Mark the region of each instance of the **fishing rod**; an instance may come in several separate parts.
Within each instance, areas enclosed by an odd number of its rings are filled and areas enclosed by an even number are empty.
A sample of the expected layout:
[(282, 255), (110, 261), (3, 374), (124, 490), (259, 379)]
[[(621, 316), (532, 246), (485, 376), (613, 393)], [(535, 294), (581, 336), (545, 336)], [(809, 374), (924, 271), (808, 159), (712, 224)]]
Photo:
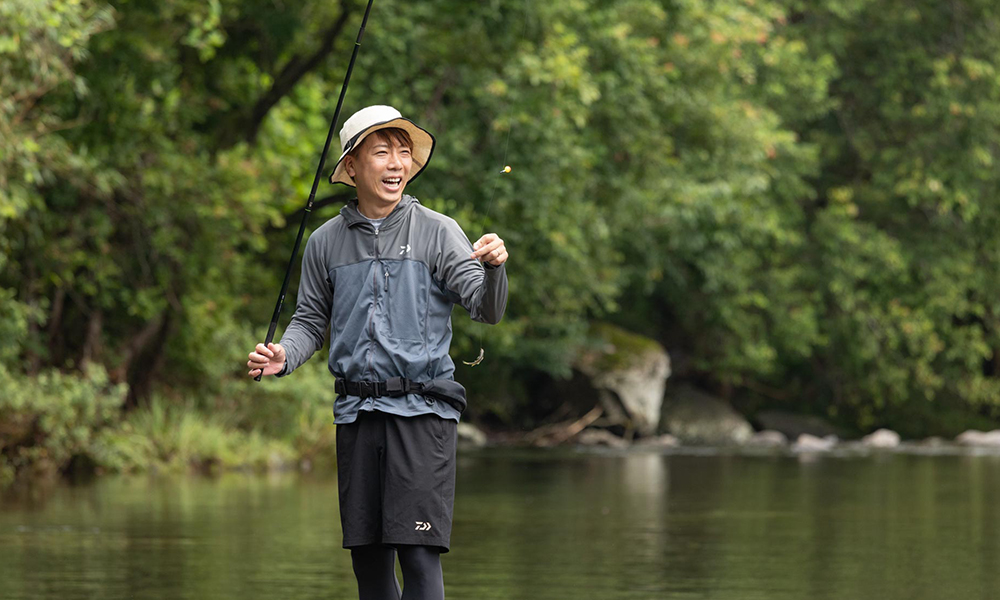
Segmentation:
[[(369, 0), (362, 21), (357, 37), (328, 134), (319, 162), (308, 200), (301, 221), (296, 240), (292, 251), (264, 344), (266, 348), (273, 340), (294, 264), (297, 257), (305, 229), (308, 217), (313, 207), (317, 189), (323, 170), (328, 150), (335, 133), (351, 76), (360, 47), (373, 2)], [(253, 379), (261, 382), (263, 370)]]

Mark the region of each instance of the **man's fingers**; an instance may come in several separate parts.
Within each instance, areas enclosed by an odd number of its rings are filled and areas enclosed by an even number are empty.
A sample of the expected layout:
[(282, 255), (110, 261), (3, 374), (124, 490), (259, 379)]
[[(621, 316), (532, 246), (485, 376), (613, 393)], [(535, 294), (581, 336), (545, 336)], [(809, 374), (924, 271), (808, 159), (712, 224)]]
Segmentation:
[(259, 354), (255, 352), (250, 354), (249, 357), (250, 361), (254, 363), (264, 364), (268, 364), (270, 361), (270, 357)]
[(473, 244), (473, 249), (477, 251), (483, 248), (487, 245), (499, 239), (495, 233), (489, 233), (484, 235), (478, 240)]
[(272, 367), (276, 365), (280, 366), (284, 360), (284, 351), (280, 344), (270, 343), (266, 345), (259, 342), (256, 346), (255, 351), (248, 354), (248, 358), (247, 367), (250, 369), (248, 374), (252, 377), (256, 377), (263, 374), (264, 370)]
[(502, 247), (504, 243), (500, 238), (482, 246), (472, 254), (472, 257), (478, 259), (489, 254)]

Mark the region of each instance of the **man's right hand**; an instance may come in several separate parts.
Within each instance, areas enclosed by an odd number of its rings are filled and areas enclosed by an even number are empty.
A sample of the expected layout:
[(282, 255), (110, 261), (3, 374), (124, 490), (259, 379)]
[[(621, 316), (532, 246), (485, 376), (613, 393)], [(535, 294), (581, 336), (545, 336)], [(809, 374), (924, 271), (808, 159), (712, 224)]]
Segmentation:
[(249, 377), (256, 377), (262, 373), (264, 375), (274, 375), (280, 372), (284, 367), (286, 358), (285, 351), (280, 344), (271, 343), (266, 346), (262, 343), (258, 343), (254, 352), (249, 353), (249, 360), (247, 364), (250, 370)]

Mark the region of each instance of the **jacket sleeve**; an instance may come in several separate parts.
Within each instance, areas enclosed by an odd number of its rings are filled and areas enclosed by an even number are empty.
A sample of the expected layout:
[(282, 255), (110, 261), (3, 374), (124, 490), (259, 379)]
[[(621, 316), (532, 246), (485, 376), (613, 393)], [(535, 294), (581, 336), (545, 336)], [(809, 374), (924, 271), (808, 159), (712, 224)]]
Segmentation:
[(496, 325), (501, 319), (506, 309), (508, 286), (505, 264), (499, 267), (485, 266), (470, 256), (473, 252), (472, 244), (455, 220), (447, 219), (438, 232), (438, 249), (435, 267), (436, 276), (442, 283), (453, 302), (460, 305), (467, 310), (475, 321)]
[(276, 375), (280, 377), (287, 375), (305, 362), (323, 345), (329, 325), (331, 314), (333, 290), (327, 271), (319, 237), (313, 234), (307, 242), (303, 257), (296, 309), (288, 326), (285, 330), (280, 342), (286, 353), (286, 362), (282, 371)]

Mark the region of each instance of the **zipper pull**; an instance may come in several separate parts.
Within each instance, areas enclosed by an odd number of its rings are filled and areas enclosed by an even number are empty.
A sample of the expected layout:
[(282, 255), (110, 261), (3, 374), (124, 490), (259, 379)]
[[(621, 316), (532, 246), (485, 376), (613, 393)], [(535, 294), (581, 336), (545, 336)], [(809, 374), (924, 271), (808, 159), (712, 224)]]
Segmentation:
[(384, 274), (385, 278), (385, 282), (384, 291), (388, 293), (388, 280), (389, 274), (387, 270), (386, 270)]

